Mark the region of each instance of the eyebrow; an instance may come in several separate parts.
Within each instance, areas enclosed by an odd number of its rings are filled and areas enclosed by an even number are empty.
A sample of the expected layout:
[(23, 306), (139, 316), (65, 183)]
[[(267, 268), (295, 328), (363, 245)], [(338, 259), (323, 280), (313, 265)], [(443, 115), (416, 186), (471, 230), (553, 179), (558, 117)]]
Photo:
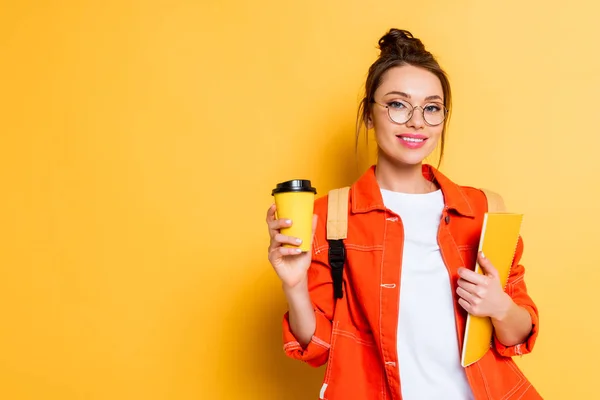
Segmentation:
[[(395, 94), (409, 99), (412, 97), (408, 94), (403, 92), (397, 91), (391, 91), (386, 94), (386, 96), (388, 95)], [(431, 95), (433, 96), (429, 96), (424, 99), (426, 101), (438, 100), (443, 101), (443, 99), (438, 95)]]

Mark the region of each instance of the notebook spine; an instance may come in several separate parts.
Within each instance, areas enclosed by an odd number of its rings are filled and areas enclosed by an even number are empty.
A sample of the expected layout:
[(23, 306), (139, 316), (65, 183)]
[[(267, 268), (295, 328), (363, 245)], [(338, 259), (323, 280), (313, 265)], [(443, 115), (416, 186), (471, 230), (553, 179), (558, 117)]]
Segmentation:
[(518, 235), (515, 245), (511, 262), (508, 272), (506, 282), (504, 282), (503, 289), (506, 292), (510, 278), (511, 272), (512, 274), (513, 267), (515, 263), (515, 258), (518, 247), (519, 241), (522, 235)]

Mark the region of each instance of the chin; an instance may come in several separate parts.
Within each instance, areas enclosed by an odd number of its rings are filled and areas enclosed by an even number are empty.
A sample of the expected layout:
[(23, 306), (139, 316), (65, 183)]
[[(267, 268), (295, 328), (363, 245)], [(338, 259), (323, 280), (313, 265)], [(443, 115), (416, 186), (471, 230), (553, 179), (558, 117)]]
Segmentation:
[(426, 157), (419, 157), (411, 156), (413, 157), (408, 157), (404, 156), (406, 157), (398, 157), (394, 159), (395, 163), (408, 166), (412, 166), (421, 165), (424, 161)]
[(380, 154), (385, 154), (385, 156), (392, 164), (406, 166), (414, 166), (422, 164), (425, 160), (431, 153), (430, 151), (421, 151), (401, 152), (395, 151), (397, 152), (387, 153), (383, 152)]
[(400, 147), (395, 143), (387, 143), (383, 146), (379, 146), (379, 158), (385, 157), (391, 164), (402, 166), (414, 166), (422, 164), (428, 156), (432, 154), (436, 146), (431, 145), (435, 143), (429, 143), (425, 146), (419, 149), (409, 149)]

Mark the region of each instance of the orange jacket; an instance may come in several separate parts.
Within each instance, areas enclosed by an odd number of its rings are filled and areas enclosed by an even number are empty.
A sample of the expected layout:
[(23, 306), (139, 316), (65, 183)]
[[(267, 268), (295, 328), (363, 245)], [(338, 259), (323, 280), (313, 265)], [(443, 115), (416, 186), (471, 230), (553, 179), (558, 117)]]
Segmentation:
[[(320, 217), (313, 245), (313, 260), (308, 272), (309, 289), (316, 315), (316, 331), (310, 343), (303, 349), (290, 330), (287, 312), (283, 320), (284, 350), (288, 356), (305, 361), (313, 366), (327, 365), (321, 395), (322, 399), (341, 400), (401, 399), (399, 367), (402, 361), (397, 359), (396, 348), (402, 252), (403, 230), (399, 216), (385, 208), (375, 176), (374, 165), (350, 189), (349, 204), (348, 237), (345, 241), (347, 260), (343, 275), (344, 297), (334, 302), (332, 281), (328, 261), (328, 243), (326, 239), (327, 195), (315, 201), (315, 212)], [(438, 239), (442, 256), (451, 279), (460, 354), (467, 314), (458, 304), (455, 292), (458, 278), (457, 269), (462, 266), (474, 267), (484, 214), (487, 210), (487, 202), (483, 192), (475, 188), (456, 185), (430, 165), (423, 165), (423, 175), (431, 180), (434, 176), (443, 193), (445, 205), (438, 233)], [(520, 238), (506, 290), (515, 302), (530, 312), (534, 328), (525, 343), (509, 347), (504, 346), (495, 337), (492, 348), (482, 359), (466, 368), (466, 374), (476, 400), (482, 399), (505, 400), (515, 399), (528, 400), (542, 398), (510, 357), (531, 352), (538, 333), (538, 309), (528, 294), (524, 280), (524, 268), (519, 263), (523, 250), (523, 243)]]

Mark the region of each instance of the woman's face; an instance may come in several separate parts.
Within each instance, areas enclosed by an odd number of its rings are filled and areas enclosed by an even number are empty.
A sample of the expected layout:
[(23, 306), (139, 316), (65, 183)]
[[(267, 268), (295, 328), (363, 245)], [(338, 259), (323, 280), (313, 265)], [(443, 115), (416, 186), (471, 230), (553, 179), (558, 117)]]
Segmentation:
[[(382, 77), (380, 86), (375, 90), (374, 101), (379, 104), (372, 104), (368, 124), (369, 128), (374, 128), (380, 156), (395, 164), (413, 165), (421, 164), (426, 157), (431, 154), (438, 144), (444, 127), (443, 122), (433, 127), (424, 120), (423, 108), (428, 122), (437, 122), (443, 110), (438, 107), (444, 104), (443, 91), (439, 78), (427, 70), (409, 65), (390, 68)], [(415, 108), (409, 120), (403, 123), (392, 122), (388, 114), (388, 110), (384, 106), (388, 107), (393, 116), (405, 116), (411, 105)]]

